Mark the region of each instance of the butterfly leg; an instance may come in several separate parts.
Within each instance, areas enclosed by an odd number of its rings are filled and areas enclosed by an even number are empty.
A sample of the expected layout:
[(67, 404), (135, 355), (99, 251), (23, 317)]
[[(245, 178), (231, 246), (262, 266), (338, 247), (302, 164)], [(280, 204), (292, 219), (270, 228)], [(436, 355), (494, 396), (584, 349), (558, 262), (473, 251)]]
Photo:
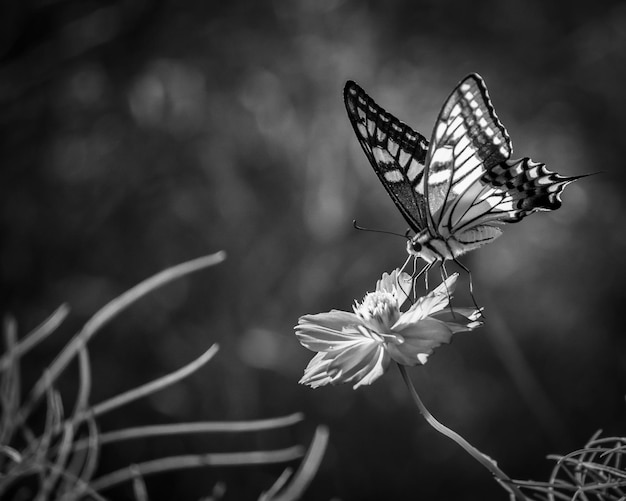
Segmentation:
[[(399, 270), (399, 273), (403, 273), (406, 268), (410, 260), (413, 256), (409, 255), (406, 260), (405, 262)], [(415, 262), (414, 264), (414, 268), (413, 273), (415, 272)]]
[[(440, 275), (443, 283), (445, 284), (446, 280), (448, 279), (449, 275), (445, 266), (445, 261), (442, 261), (440, 267)], [(447, 287), (447, 283), (446, 285), (446, 289), (449, 301), (450, 299), (451, 301), (451, 296), (450, 292)]]
[(426, 263), (419, 272), (416, 272), (417, 266), (417, 258), (415, 258), (413, 264), (414, 268), (412, 277), (413, 279), (413, 294), (415, 301), (417, 296), (416, 289), (416, 284), (418, 279), (424, 274), (425, 286), (426, 290), (428, 290), (428, 272), (432, 267), (434, 263)]
[(409, 256), (403, 265), (401, 266), (396, 275), (396, 286), (399, 290), (403, 291), (407, 299), (412, 303), (414, 303), (410, 296), (411, 291), (414, 287), (413, 275), (415, 274), (415, 269), (411, 275), (410, 287), (409, 291), (405, 291), (405, 289), (402, 285), (400, 281), (400, 277), (406, 268), (412, 256)]
[(454, 258), (454, 262), (463, 270), (468, 274), (469, 282), (469, 289), (472, 300), (474, 305), (477, 310), (482, 311), (482, 309), (478, 304), (475, 298), (473, 288), (473, 281), (471, 271), (456, 258)]
[(442, 261), (440, 267), (440, 274), (443, 282), (444, 281), (449, 277), (449, 275), (445, 266), (445, 261)]
[(454, 310), (452, 306), (451, 300), (452, 298), (450, 290), (447, 287), (446, 280), (448, 279), (449, 275), (445, 266), (445, 261), (442, 261), (441, 264), (440, 269), (440, 273), (442, 281), (442, 283), (446, 284), (446, 293), (448, 297), (449, 306), (453, 316), (454, 316)]

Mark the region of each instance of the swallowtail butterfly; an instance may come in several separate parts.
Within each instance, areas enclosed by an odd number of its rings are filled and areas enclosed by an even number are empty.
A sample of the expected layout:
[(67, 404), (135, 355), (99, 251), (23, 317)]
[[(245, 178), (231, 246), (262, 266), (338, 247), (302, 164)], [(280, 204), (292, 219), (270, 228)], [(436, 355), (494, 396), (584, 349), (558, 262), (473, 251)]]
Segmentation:
[(415, 234), (407, 243), (409, 253), (424, 260), (428, 268), (435, 263), (453, 260), (467, 252), (487, 244), (500, 236), (502, 224), (517, 222), (533, 212), (555, 210), (561, 205), (560, 195), (566, 185), (583, 176), (565, 177), (548, 170), (543, 163), (535, 163), (529, 157), (511, 161), (512, 147), (508, 133), (496, 115), (483, 80), (478, 74), (470, 74), (457, 85), (444, 104), (435, 124), (430, 143), (421, 135), (376, 104), (354, 81), (347, 81), (344, 91), (344, 99), (350, 121), (365, 153), (382, 183)]

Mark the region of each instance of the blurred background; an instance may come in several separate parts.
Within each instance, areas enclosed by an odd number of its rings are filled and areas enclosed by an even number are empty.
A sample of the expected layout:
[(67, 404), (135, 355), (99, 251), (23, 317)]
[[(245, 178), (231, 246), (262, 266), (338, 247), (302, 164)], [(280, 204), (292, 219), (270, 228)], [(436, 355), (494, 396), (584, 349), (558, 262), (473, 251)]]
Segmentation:
[[(567, 187), (560, 211), (535, 215), (507, 228), (500, 240), (462, 259), (473, 272), (477, 301), (486, 308), (487, 324), (475, 332), (462, 334), (411, 374), (427, 406), (441, 420), (491, 457), (513, 478), (546, 480), (552, 464), (545, 455), (575, 450), (601, 427), (605, 434), (625, 434), (626, 357), (622, 315), (626, 241), (624, 183), (626, 4), (603, 1), (570, 3), (511, 0), (464, 2), (426, 0), (342, 1), (11, 0), (0, 3), (0, 171), (2, 312), (15, 314), (23, 336), (65, 301), (73, 308), (69, 320), (28, 360), (25, 388), (85, 321), (108, 301), (163, 268), (222, 249), (229, 253), (226, 263), (177, 282), (142, 300), (110, 324), (90, 343), (94, 374), (93, 401), (97, 402), (181, 367), (217, 341), (222, 349), (208, 366), (173, 388), (103, 418), (102, 429), (177, 421), (258, 419), (304, 411), (308, 420), (289, 436), (266, 434), (143, 441), (103, 449), (101, 472), (160, 455), (273, 448), (297, 441), (307, 444), (317, 423), (330, 426), (330, 447), (305, 499), (506, 499), (490, 475), (454, 444), (434, 432), (418, 415), (395, 368), (370, 387), (354, 391), (348, 385), (314, 390), (296, 384), (312, 354), (300, 346), (292, 332), (299, 315), (346, 308), (373, 288), (380, 275), (405, 261), (405, 242), (391, 236), (355, 231), (351, 223), (403, 233), (407, 227), (363, 155), (346, 115), (341, 95), (346, 79), (355, 79), (383, 107), (429, 137), (440, 106), (458, 81), (470, 71), (484, 76), (497, 112), (512, 137), (516, 157), (529, 156), (563, 175), (602, 172)], [(284, 467), (212, 468), (148, 478), (151, 499), (196, 499), (209, 494), (216, 481), (227, 483), (226, 499), (255, 499)], [(455, 304), (471, 305), (464, 273)], [(131, 498), (130, 489), (109, 493), (119, 499)], [(63, 381), (71, 397), (73, 379)]]

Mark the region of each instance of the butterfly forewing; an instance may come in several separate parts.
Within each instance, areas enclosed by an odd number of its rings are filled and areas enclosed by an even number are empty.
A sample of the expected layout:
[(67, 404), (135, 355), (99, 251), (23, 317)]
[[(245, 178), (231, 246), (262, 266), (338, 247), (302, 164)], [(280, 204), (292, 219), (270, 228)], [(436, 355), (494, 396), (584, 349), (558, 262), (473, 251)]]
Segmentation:
[(426, 185), (429, 213), (432, 217), (432, 230), (434, 234), (453, 231), (449, 226), (442, 228), (442, 225), (449, 225), (451, 221), (444, 221), (443, 216), (448, 208), (476, 182), (481, 179), (486, 170), (508, 159), (512, 151), (511, 143), (507, 132), (495, 113), (483, 81), (478, 75), (472, 74), (465, 78), (453, 91), (443, 106), (435, 126), (427, 159)]
[(347, 81), (344, 91), (344, 100), (351, 123), (362, 147), (376, 173), (396, 205), (414, 231), (419, 232), (426, 226), (427, 208), (423, 189), (425, 161), (429, 142), (421, 135), (376, 104), (355, 82)]

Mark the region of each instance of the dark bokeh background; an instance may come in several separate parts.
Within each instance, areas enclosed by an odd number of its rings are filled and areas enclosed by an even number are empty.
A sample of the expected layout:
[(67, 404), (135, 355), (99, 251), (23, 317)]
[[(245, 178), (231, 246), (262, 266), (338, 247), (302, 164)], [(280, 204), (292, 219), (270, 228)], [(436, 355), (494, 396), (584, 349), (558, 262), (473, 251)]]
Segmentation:
[[(311, 354), (298, 345), (291, 329), (301, 314), (348, 307), (374, 286), (376, 278), (405, 260), (404, 242), (389, 236), (354, 231), (352, 218), (367, 226), (403, 232), (406, 226), (363, 156), (345, 113), (340, 93), (347, 78), (357, 80), (380, 104), (428, 136), (443, 100), (465, 74), (478, 71), (486, 80), (499, 116), (508, 129), (519, 157), (527, 155), (564, 175), (603, 172), (567, 188), (562, 209), (508, 227), (500, 240), (463, 260), (473, 271), (477, 299), (486, 307), (487, 326), (459, 337), (412, 374), (430, 411), (490, 456), (512, 477), (546, 479), (550, 466), (544, 455), (577, 449), (599, 427), (612, 434), (624, 434), (625, 353), (623, 330), (624, 182), (626, 6), (617, 2), (429, 1), (241, 1), (171, 0), (115, 1), (13, 0), (0, 4), (0, 171), (2, 308), (15, 314), (24, 334), (65, 301), (73, 313), (60, 332), (28, 361), (31, 379), (81, 324), (107, 301), (164, 267), (224, 248), (229, 256), (227, 263), (172, 285), (145, 299), (108, 326), (92, 343), (96, 402), (180, 367), (216, 341), (222, 348), (216, 360), (184, 383), (103, 419), (102, 428), (188, 420), (256, 419), (305, 410), (308, 420), (290, 436), (266, 434), (147, 442), (104, 450), (103, 470), (163, 454), (274, 447), (310, 439), (315, 423), (330, 425), (330, 448), (306, 499), (505, 499), (504, 493), (468, 455), (429, 428), (418, 416), (395, 369), (371, 387), (355, 391), (347, 386), (312, 390), (296, 384)], [(209, 493), (216, 480), (227, 481), (227, 499), (252, 499), (270, 484), (281, 468), (240, 468), (169, 474), (148, 480), (152, 499), (194, 499)], [(469, 303), (465, 275), (455, 304)]]

